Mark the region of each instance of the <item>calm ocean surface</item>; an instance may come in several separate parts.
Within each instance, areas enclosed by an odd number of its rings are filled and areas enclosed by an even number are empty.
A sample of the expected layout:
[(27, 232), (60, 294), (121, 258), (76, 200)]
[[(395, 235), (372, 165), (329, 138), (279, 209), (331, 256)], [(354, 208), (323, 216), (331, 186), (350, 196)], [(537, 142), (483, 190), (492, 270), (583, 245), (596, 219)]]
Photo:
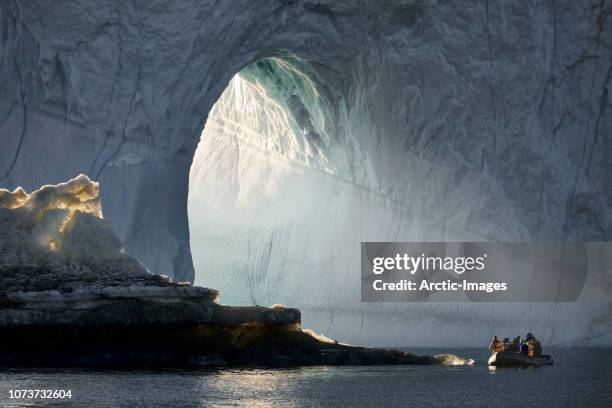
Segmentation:
[[(435, 354), (446, 352), (477, 359), (476, 365), (471, 367), (419, 366), (333, 367), (320, 367), (277, 370), (250, 369), (246, 370), (223, 369), (215, 370), (130, 370), (46, 369), (0, 369), (0, 407), (46, 406), (123, 407), (181, 407), (226, 406), (275, 407), (329, 406), (358, 406), (379, 407), (383, 406), (470, 407), (612, 407), (612, 358), (609, 350), (546, 349), (555, 359), (555, 366), (532, 369), (489, 369), (486, 364), (487, 350), (436, 350), (412, 349), (419, 354)], [(71, 400), (10, 400), (8, 392), (12, 389), (69, 389), (73, 392)]]

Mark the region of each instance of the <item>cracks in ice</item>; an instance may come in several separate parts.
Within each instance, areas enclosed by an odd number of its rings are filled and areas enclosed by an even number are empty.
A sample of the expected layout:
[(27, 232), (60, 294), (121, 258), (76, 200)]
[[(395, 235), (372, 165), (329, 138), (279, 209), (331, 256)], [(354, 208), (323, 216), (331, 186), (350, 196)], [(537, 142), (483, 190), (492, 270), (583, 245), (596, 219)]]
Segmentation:
[(15, 107), (20, 103), (18, 102), (13, 102), (9, 108), (7, 112), (4, 116), (0, 122), (0, 126), (4, 125), (8, 120), (11, 116), (13, 112)]
[(572, 208), (576, 190), (577, 184), (576, 182), (572, 187), (568, 195), (566, 202), (566, 206), (565, 217), (562, 232), (562, 242), (566, 242), (567, 240), (569, 224), (569, 220), (572, 214)]
[(22, 148), (25, 138), (27, 127), (27, 107), (25, 103), (22, 103), (23, 115), (22, 130), (18, 144), (12, 161), (10, 165), (3, 175), (0, 179), (0, 182), (6, 180), (10, 175), (16, 164), (21, 153)]
[[(562, 231), (563, 237), (563, 241), (566, 241), (568, 236), (569, 220), (581, 211), (573, 211), (573, 207), (576, 194), (577, 187), (579, 183), (589, 176), (590, 169), (594, 156), (596, 147), (599, 137), (599, 128), (607, 107), (608, 89), (609, 84), (612, 74), (612, 65), (609, 65), (607, 72), (604, 77), (601, 95), (599, 99), (599, 104), (596, 114), (590, 106), (589, 109), (589, 118), (587, 121), (583, 141), (581, 160), (582, 165), (580, 167), (585, 170), (579, 170), (576, 176), (574, 184), (568, 193), (566, 204), (566, 212)], [(598, 60), (600, 44), (611, 49), (611, 45), (601, 40), (601, 37), (604, 30), (604, 25), (608, 17), (612, 12), (612, 8), (607, 8), (605, 0), (603, 0), (592, 8), (601, 8), (596, 20), (597, 30), (595, 35), (591, 40), (587, 46), (581, 53), (577, 60), (566, 66), (566, 75), (562, 80), (580, 65), (585, 63), (590, 60)], [(594, 63), (591, 84), (589, 92), (589, 100), (591, 100), (594, 93), (598, 75), (598, 65)], [(561, 126), (563, 120), (573, 112), (572, 108), (562, 115), (554, 129), (555, 134)], [(592, 123), (593, 125), (593, 133), (592, 142), (589, 149), (589, 139)], [(593, 115), (596, 115), (594, 123), (592, 119)], [(591, 51), (594, 46), (594, 52)]]
[(572, 114), (573, 114), (575, 110), (574, 109), (570, 109), (562, 114), (558, 120), (556, 125), (554, 126), (553, 133), (553, 142), (555, 139), (556, 135), (558, 131), (562, 126), (564, 121)]
[[(96, 181), (100, 178), (101, 174), (111, 160), (115, 158), (127, 140), (126, 131), (133, 111), (137, 93), (140, 86), (142, 73), (142, 68), (140, 64), (137, 65), (136, 79), (133, 91), (129, 102), (127, 115), (126, 115), (121, 132), (121, 139), (116, 148), (111, 155), (109, 155), (100, 167), (95, 177)], [(120, 34), (119, 37), (118, 67), (115, 76), (116, 78), (122, 67), (121, 60), (123, 53), (122, 38)], [(92, 170), (97, 161), (99, 156), (106, 146), (109, 137), (107, 137), (99, 153), (91, 167)], [(114, 96), (115, 87), (113, 86), (110, 102), (111, 103)], [(142, 33), (142, 24), (139, 23), (139, 32)]]
[(549, 76), (544, 85), (538, 108), (538, 116), (541, 116), (542, 111), (547, 100), (546, 96), (547, 96), (549, 87), (551, 88), (550, 95), (550, 100), (552, 139), (553, 143), (556, 139), (557, 133), (559, 128), (559, 124), (555, 125), (555, 112), (556, 102), (557, 80), (555, 73), (555, 69), (557, 58), (557, 14), (556, 1), (552, 0), (553, 20), (553, 27), (552, 46), (549, 70), (550, 72)]
[[(598, 53), (600, 44), (606, 45), (609, 49), (611, 45), (604, 42), (601, 38), (604, 28), (604, 23), (612, 11), (612, 8), (606, 8), (606, 2), (602, 1), (592, 8), (600, 8), (601, 10), (596, 19), (597, 30), (596, 34), (574, 62), (565, 66), (566, 73), (561, 79), (561, 81), (565, 80), (570, 73), (575, 70), (581, 65), (593, 60), (597, 60), (599, 57)], [(586, 154), (591, 121), (590, 119), (587, 123), (583, 144), (582, 160), (584, 161)], [(571, 109), (563, 114), (559, 119), (556, 126), (553, 129), (553, 140), (566, 117), (575, 111)], [(597, 75), (597, 65), (594, 65), (591, 86), (589, 97), (591, 100)], [(599, 124), (603, 110), (600, 102), (600, 108), (598, 116), (596, 120), (597, 124)], [(590, 155), (589, 160), (584, 175), (588, 175), (589, 168), (591, 163), (592, 155)], [(607, 92), (607, 83), (609, 80), (609, 71), (607, 75), (608, 78), (604, 84), (604, 92)], [(596, 46), (594, 52), (591, 54), (592, 46)], [(594, 133), (598, 134), (597, 128)]]
[[(588, 176), (590, 167), (594, 154), (599, 135), (599, 127), (605, 110), (608, 93), (608, 85), (610, 81), (612, 72), (612, 65), (610, 65), (607, 72), (604, 80), (602, 93), (600, 99), (598, 112), (594, 128), (594, 136), (585, 170), (584, 177)], [(604, 24), (607, 18), (612, 13), (612, 8), (605, 8), (605, 1), (603, 0), (599, 5), (601, 11), (596, 20), (597, 26), (598, 28), (596, 36), (592, 41), (588, 48), (590, 48), (592, 44), (595, 44), (595, 53), (597, 56), (600, 44), (603, 44), (609, 47), (611, 45), (601, 42), (601, 36), (604, 30)], [(587, 140), (591, 122), (589, 119), (583, 148), (583, 158), (584, 158)], [(591, 97), (592, 94), (597, 72), (597, 66), (595, 66), (593, 72), (593, 78), (590, 95)]]
[[(553, 39), (551, 61), (549, 69), (550, 69), (550, 77), (546, 83), (538, 112), (540, 114), (545, 98), (547, 87), (552, 86), (551, 97), (551, 107), (552, 129), (552, 141), (555, 142), (559, 125), (554, 124), (556, 100), (556, 88), (557, 88), (555, 72), (555, 68), (557, 57), (557, 17), (556, 0), (552, 0), (553, 16)], [(536, 240), (540, 239), (541, 218), (544, 190), (544, 164), (542, 161), (540, 168), (540, 183), (538, 205), (536, 231)], [(562, 116), (559, 122), (568, 114), (567, 113)]]
[[(113, 82), (110, 96), (107, 103), (104, 121), (102, 127), (103, 130), (108, 132), (105, 138), (102, 146), (98, 151), (90, 167), (88, 174), (93, 174), (94, 168), (108, 144), (108, 142), (111, 137), (110, 130), (107, 131), (108, 127), (108, 121), (112, 104), (115, 97), (117, 79), (121, 65), (122, 47), (122, 37), (117, 30), (118, 47), (117, 60), (117, 64), (113, 74)], [(115, 28), (118, 30), (119, 24), (119, 10), (116, 6), (115, 11), (117, 22), (114, 24), (110, 22), (106, 24)], [(98, 173), (99, 175), (104, 167), (103, 165)], [(99, 176), (93, 179), (98, 180)]]
[(137, 69), (137, 73), (136, 82), (134, 89), (132, 93), (129, 105), (128, 112), (124, 121), (121, 133), (121, 140), (114, 151), (104, 162), (96, 175), (95, 179), (98, 180), (102, 172), (110, 161), (116, 157), (127, 140), (127, 136), (126, 133), (128, 124), (133, 111), (134, 104), (138, 90), (140, 85), (141, 77), (141, 69), (140, 64)]
[[(571, 71), (578, 67), (581, 64), (585, 63), (589, 60), (598, 58), (597, 53), (600, 45), (603, 44), (609, 47), (611, 46), (600, 39), (604, 29), (604, 23), (612, 11), (612, 8), (605, 8), (605, 1), (602, 0), (599, 4), (592, 8), (601, 8), (601, 12), (598, 15), (595, 21), (597, 28), (597, 32), (595, 37), (590, 38), (590, 41), (588, 45), (581, 53), (577, 60), (570, 64), (565, 66), (567, 71)], [(594, 53), (590, 54), (591, 49), (594, 45), (596, 48)]]
[[(554, 122), (555, 115), (556, 97), (556, 78), (554, 68), (556, 64), (557, 58), (557, 15), (556, 0), (552, 0), (553, 14), (553, 44), (551, 61), (550, 70), (550, 81), (552, 86), (551, 105), (551, 117)], [(556, 138), (558, 127), (554, 125), (553, 121), (553, 132), (552, 138), (554, 143)]]
[[(18, 143), (13, 159), (8, 168), (0, 179), (0, 182), (6, 180), (9, 176), (14, 168), (20, 155), (25, 138), (27, 129), (27, 123), (28, 109), (26, 101), (26, 92), (22, 72), (16, 57), (18, 54), (16, 48), (16, 37), (12, 43), (13, 51), (13, 59), (18, 77), (20, 100), (22, 107), (22, 113), (23, 117), (21, 134)], [(15, 8), (18, 8), (14, 1), (11, 8), (11, 16), (14, 24), (15, 36), (16, 36), (18, 28), (18, 22), (20, 19), (15, 14)]]
[[(610, 11), (604, 8), (606, 2), (602, 1), (599, 5), (602, 9), (596, 20), (596, 22), (598, 29), (596, 35), (582, 55), (586, 55), (586, 54), (594, 44), (596, 49), (594, 53), (597, 59), (600, 43), (600, 38), (603, 31), (605, 21)], [(591, 120), (589, 116), (587, 123), (583, 142), (582, 155), (582, 161), (584, 164), (587, 148), (588, 140), (591, 129)], [(598, 67), (595, 63), (593, 70), (591, 85), (589, 93), (589, 100), (591, 100), (594, 91), (596, 79), (597, 77)], [(607, 81), (604, 85), (604, 92), (607, 92)], [(585, 166), (585, 177), (588, 173), (588, 166)], [(595, 134), (597, 134), (597, 129), (595, 129)], [(593, 113), (591, 109), (590, 109), (592, 115)]]
[[(585, 63), (590, 60), (597, 60), (599, 57), (598, 52), (601, 44), (610, 48), (610, 44), (606, 44), (601, 38), (606, 20), (612, 11), (612, 8), (606, 8), (606, 1), (602, 1), (592, 8), (600, 8), (601, 10), (596, 19), (597, 31), (595, 35), (584, 50), (580, 54), (577, 60), (570, 64), (565, 66), (566, 70), (566, 76), (574, 70), (580, 65)], [(600, 108), (597, 116), (591, 153), (585, 166), (584, 177), (588, 176), (589, 168), (591, 163), (595, 145), (596, 144), (599, 132), (598, 128), (604, 109), (600, 101)], [(588, 120), (586, 126), (583, 142), (582, 151), (582, 161), (583, 165), (586, 157), (589, 135), (591, 132), (591, 120)], [(595, 88), (595, 84), (597, 77), (597, 64), (594, 64), (591, 85), (589, 93), (589, 100), (591, 99)], [(571, 110), (562, 115), (553, 131), (556, 136), (556, 134), (566, 116), (570, 114)], [(609, 69), (603, 87), (602, 99), (607, 95), (607, 84), (610, 78), (610, 71)], [(593, 53), (591, 52), (594, 45), (595, 49)], [(594, 115), (590, 107), (591, 115)], [(577, 182), (580, 178), (581, 177), (577, 177)]]
[(598, 141), (600, 124), (606, 108), (607, 107), (608, 89), (608, 85), (610, 81), (612, 73), (612, 65), (610, 65), (608, 69), (604, 83), (602, 94), (600, 99), (598, 115), (595, 123), (594, 130), (595, 134), (594, 135), (588, 160), (585, 171), (585, 176), (588, 176), (589, 172), (590, 166), (592, 162), (595, 151), (595, 147)]
[[(104, 140), (102, 147), (98, 151), (90, 167), (88, 174), (92, 174), (97, 163), (101, 155), (105, 149), (111, 136), (110, 134), (107, 134)], [(115, 90), (115, 86), (113, 82), (113, 86), (111, 90), (111, 95), (109, 99), (109, 103), (107, 105), (106, 113), (104, 122), (103, 129), (107, 129), (108, 119), (111, 105), (114, 98)], [(102, 166), (98, 175), (99, 175), (104, 166)], [(97, 176), (94, 180), (98, 180)]]
[(488, 50), (489, 66), (489, 90), (491, 98), (491, 106), (493, 118), (493, 130), (492, 128), (493, 136), (493, 156), (497, 155), (496, 154), (496, 145), (497, 141), (496, 128), (497, 121), (496, 100), (496, 96), (494, 87), (493, 83), (494, 79), (493, 74), (493, 63), (492, 44), (490, 26), (490, 13), (489, 0), (487, 0), (485, 4), (486, 31), (487, 37)]

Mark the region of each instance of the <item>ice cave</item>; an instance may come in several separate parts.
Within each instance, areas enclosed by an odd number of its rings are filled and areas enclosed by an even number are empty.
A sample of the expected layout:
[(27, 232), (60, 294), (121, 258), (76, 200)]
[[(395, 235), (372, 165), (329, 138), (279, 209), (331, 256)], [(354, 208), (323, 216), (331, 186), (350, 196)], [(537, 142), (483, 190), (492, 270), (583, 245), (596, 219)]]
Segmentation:
[[(359, 241), (608, 241), (612, 233), (611, 87), (612, 59), (609, 7), (566, 0), (525, 4), (521, 1), (448, 3), (426, 0), (286, 0), (248, 1), (62, 2), (49, 9), (40, 1), (10, 1), (0, 3), (0, 188), (32, 190), (85, 174), (99, 183), (103, 211), (122, 242), (125, 251), (152, 272), (221, 290), (221, 303), (245, 305), (285, 304), (301, 309), (303, 325), (341, 341), (370, 345), (465, 346), (493, 331), (517, 332), (533, 326), (548, 345), (612, 345), (612, 259), (598, 258), (577, 303), (361, 303), (359, 296)], [(43, 20), (38, 12), (42, 6), (49, 12)]]
[[(411, 147), (397, 145), (384, 149), (379, 144), (374, 151), (369, 138), (376, 134), (371, 124), (352, 123), (346, 99), (331, 74), (290, 54), (264, 59), (249, 64), (233, 77), (209, 114), (191, 167), (188, 211), (196, 284), (207, 284), (221, 290), (223, 303), (248, 305), (280, 303), (294, 305), (302, 310), (304, 325), (344, 340), (385, 346), (390, 341), (432, 342), (432, 338), (418, 338), (418, 332), (435, 333), (441, 347), (447, 344), (449, 326), (455, 330), (453, 338), (466, 339), (464, 345), (470, 345), (469, 335), (480, 325), (495, 325), (547, 327), (553, 340), (556, 315), (565, 316), (575, 310), (573, 306), (564, 311), (562, 303), (541, 303), (494, 305), (485, 308), (468, 304), (360, 304), (359, 255), (361, 241), (486, 241), (498, 239), (512, 241), (532, 239), (533, 231), (515, 222), (516, 212), (508, 202), (491, 201), (495, 187), (490, 178), (483, 178), (474, 170), (461, 174), (406, 153)], [(491, 211), (505, 216), (483, 226), (474, 220)], [(450, 320), (438, 334), (436, 314)], [(418, 324), (424, 326), (407, 334), (402, 319), (409, 321), (412, 329)], [(470, 324), (459, 317), (468, 313), (475, 321)], [(456, 184), (449, 196), (448, 184)], [(413, 111), (406, 117), (419, 117)], [(602, 240), (596, 233), (592, 240)], [(481, 163), (471, 165), (478, 170)]]

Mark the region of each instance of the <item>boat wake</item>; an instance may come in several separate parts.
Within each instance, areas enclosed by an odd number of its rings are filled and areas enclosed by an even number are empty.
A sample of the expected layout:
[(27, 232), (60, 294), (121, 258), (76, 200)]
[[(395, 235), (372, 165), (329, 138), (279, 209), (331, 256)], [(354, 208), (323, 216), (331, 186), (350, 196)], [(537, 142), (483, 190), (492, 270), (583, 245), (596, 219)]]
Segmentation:
[(456, 366), (460, 366), (465, 365), (470, 366), (475, 364), (475, 360), (471, 358), (466, 358), (452, 354), (439, 354), (432, 357), (439, 363), (446, 365)]

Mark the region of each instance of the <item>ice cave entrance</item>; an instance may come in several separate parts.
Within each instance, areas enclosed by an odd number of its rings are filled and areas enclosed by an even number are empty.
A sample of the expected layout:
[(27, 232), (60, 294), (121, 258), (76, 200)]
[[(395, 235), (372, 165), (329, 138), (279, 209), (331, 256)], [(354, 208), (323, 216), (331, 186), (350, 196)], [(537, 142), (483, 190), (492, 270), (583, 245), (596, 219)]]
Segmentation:
[(277, 302), (298, 307), (308, 316), (321, 315), (322, 322), (310, 322), (311, 326), (322, 330), (334, 320), (334, 307), (353, 303), (359, 298), (359, 258), (361, 241), (409, 240), (415, 232), (405, 208), (392, 203), (388, 197), (368, 186), (368, 163), (364, 151), (350, 134), (356, 123), (351, 123), (342, 95), (335, 86), (342, 83), (330, 69), (305, 63), (297, 58), (285, 57), (265, 59), (248, 65), (233, 78), (209, 114), (191, 167), (188, 208), (192, 255), (195, 269), (195, 284), (217, 288), (221, 291), (221, 303), (268, 306)]
[(326, 101), (314, 74), (296, 60), (270, 58), (250, 65), (234, 76), (209, 114), (191, 167), (188, 208), (193, 260), (196, 272), (195, 283), (220, 289), (223, 303), (268, 305), (279, 301), (284, 280), (296, 281), (296, 270), (319, 266), (308, 262), (334, 256), (323, 238), (331, 232), (319, 221), (328, 222), (329, 218), (320, 215), (332, 211), (338, 182), (335, 170), (325, 152), (328, 112), (323, 112)]

